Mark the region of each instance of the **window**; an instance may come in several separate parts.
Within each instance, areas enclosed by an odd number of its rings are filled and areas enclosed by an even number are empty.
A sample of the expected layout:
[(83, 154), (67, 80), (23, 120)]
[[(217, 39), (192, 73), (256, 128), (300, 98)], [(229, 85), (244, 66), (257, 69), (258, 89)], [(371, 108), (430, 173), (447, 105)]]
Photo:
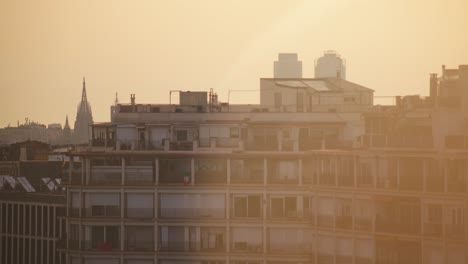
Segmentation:
[(153, 207), (154, 209), (153, 203), (154, 199), (152, 193), (126, 193), (126, 216), (130, 218), (153, 218)]
[(188, 139), (188, 131), (186, 130), (176, 130), (176, 140), (179, 141), (187, 141)]
[(371, 164), (367, 163), (363, 163), (359, 164), (359, 171), (360, 173), (358, 175), (358, 184), (363, 185), (372, 185), (373, 179), (371, 169)]
[(136, 251), (152, 251), (154, 248), (154, 227), (150, 226), (127, 226), (126, 229), (126, 249)]
[(344, 97), (344, 102), (346, 102), (350, 103), (355, 102), (355, 98), (353, 97)]
[(442, 206), (439, 204), (429, 204), (428, 207), (428, 221), (431, 223), (441, 223), (442, 221)]
[(230, 137), (233, 138), (239, 138), (240, 134), (239, 136), (239, 128), (235, 127), (231, 127), (230, 130)]
[(120, 231), (118, 226), (91, 226), (91, 246), (93, 249), (97, 249), (101, 251), (106, 251), (115, 250), (119, 249), (120, 245)]
[(304, 94), (302, 93), (297, 93), (296, 96), (296, 102), (297, 112), (303, 112), (303, 106), (304, 106), (303, 102), (304, 98)]
[(297, 217), (297, 198), (295, 197), (272, 197), (271, 200), (271, 217), (274, 218), (293, 217)]
[(281, 107), (282, 103), (282, 98), (281, 93), (274, 93), (274, 107), (278, 109), (279, 108)]
[(235, 196), (234, 199), (234, 216), (237, 217), (248, 217), (257, 218), (261, 216), (260, 196), (252, 195), (249, 195), (245, 196)]

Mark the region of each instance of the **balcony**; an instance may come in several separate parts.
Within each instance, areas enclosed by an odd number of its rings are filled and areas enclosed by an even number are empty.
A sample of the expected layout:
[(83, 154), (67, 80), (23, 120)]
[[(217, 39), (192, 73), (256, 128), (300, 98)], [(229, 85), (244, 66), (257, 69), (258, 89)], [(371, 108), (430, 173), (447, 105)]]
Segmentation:
[(135, 218), (139, 219), (144, 218), (153, 218), (154, 210), (153, 208), (127, 208), (126, 211), (126, 217), (129, 218)]
[(317, 215), (317, 223), (319, 226), (326, 227), (333, 227), (334, 225), (334, 216), (332, 215)]
[(120, 217), (120, 212), (121, 210), (119, 206), (109, 206), (103, 205), (101, 206), (95, 205), (90, 208), (84, 208), (83, 211), (84, 216), (89, 217), (106, 217), (111, 218)]
[(442, 224), (440, 223), (424, 223), (423, 226), (423, 232), (425, 236), (437, 237), (441, 237), (442, 235)]
[(154, 241), (149, 239), (144, 239), (146, 240), (140, 239), (134, 239), (130, 240), (126, 240), (124, 241), (125, 245), (125, 251), (141, 252), (145, 252), (154, 251)]
[(181, 185), (190, 183), (191, 171), (191, 159), (159, 159), (159, 183), (166, 184), (179, 184)]
[(444, 192), (444, 186), (445, 184), (444, 179), (442, 176), (438, 176), (434, 175), (432, 176), (427, 176), (426, 179), (426, 191), (433, 192)]
[(364, 231), (370, 231), (372, 228), (372, 220), (371, 218), (361, 217), (355, 217), (354, 220), (354, 229)]
[(355, 259), (355, 264), (371, 264), (373, 263), (372, 258), (368, 257), (362, 257), (356, 256)]
[(299, 254), (309, 255), (314, 250), (311, 243), (303, 241), (285, 241), (281, 242), (275, 241), (270, 241), (268, 251), (271, 253), (297, 254)]
[(352, 216), (341, 216), (337, 215), (335, 218), (335, 227), (338, 228), (347, 229), (351, 229), (352, 227)]
[(127, 184), (142, 185), (154, 183), (154, 179), (153, 166), (129, 166), (125, 167), (125, 183)]
[(177, 240), (175, 241), (160, 241), (160, 246), (159, 251), (162, 252), (214, 252), (212, 253), (221, 252), (225, 252), (226, 248), (224, 242), (216, 241), (208, 241), (208, 240), (200, 242), (200, 241), (195, 242), (193, 241), (183, 241)]
[(98, 138), (94, 138), (90, 140), (92, 141), (90, 142), (92, 147), (102, 147), (115, 148), (116, 144), (116, 141), (113, 139)]
[(445, 230), (446, 236), (447, 238), (456, 239), (464, 239), (465, 235), (464, 226), (463, 224), (445, 224)]
[(169, 150), (174, 151), (193, 151), (194, 147), (193, 141), (171, 141), (169, 144)]
[(413, 148), (424, 149), (433, 148), (433, 141), (432, 136), (414, 135), (397, 135), (375, 134), (367, 134), (363, 136), (361, 144), (365, 147), (374, 148)]
[(261, 243), (257, 243), (247, 242), (236, 241), (231, 243), (231, 248), (232, 252), (241, 253), (251, 253), (249, 254), (256, 253), (262, 253), (263, 251), (263, 246)]
[(335, 264), (346, 264), (353, 263), (353, 256), (350, 256), (337, 254), (336, 256), (336, 260)]
[(277, 141), (276, 137), (275, 137), (270, 140), (256, 140), (248, 141), (246, 146), (247, 150), (252, 151), (278, 151), (279, 149), (278, 141)]
[(376, 217), (375, 224), (375, 228), (376, 232), (382, 232), (400, 234), (419, 234), (420, 232), (420, 226), (418, 222), (412, 222), (406, 223), (399, 221), (392, 220), (395, 218), (390, 216), (388, 217)]
[(225, 184), (227, 181), (227, 160), (221, 159), (199, 159), (195, 161), (195, 184)]
[(240, 147), (242, 141), (238, 138), (200, 138), (198, 142), (198, 146), (201, 148), (236, 148)]
[(121, 170), (121, 166), (92, 166), (91, 169), (91, 175), (89, 181), (90, 184), (106, 184), (117, 185), (121, 184), (121, 177), (122, 173)]
[(319, 177), (319, 183), (320, 185), (329, 186), (334, 186), (336, 185), (335, 176), (334, 174), (326, 172), (322, 172), (324, 173), (320, 173), (318, 179)]
[(231, 183), (246, 184), (259, 184), (263, 183), (264, 171), (263, 167), (263, 163), (264, 163), (262, 159), (256, 159), (258, 160), (252, 159), (254, 160), (231, 160), (231, 173), (230, 177)]
[(113, 251), (120, 251), (120, 241), (118, 240), (108, 241), (108, 242), (92, 240), (85, 240), (81, 241), (81, 250), (92, 251), (108, 252)]

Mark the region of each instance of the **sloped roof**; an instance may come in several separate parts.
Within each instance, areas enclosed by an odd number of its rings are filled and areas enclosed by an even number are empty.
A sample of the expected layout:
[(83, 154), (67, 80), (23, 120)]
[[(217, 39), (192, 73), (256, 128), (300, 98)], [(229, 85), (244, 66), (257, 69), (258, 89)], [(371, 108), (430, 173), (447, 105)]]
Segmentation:
[(275, 81), (276, 85), (290, 88), (299, 89), (308, 89), (314, 92), (338, 92), (353, 91), (372, 92), (373, 90), (371, 89), (340, 78), (307, 78), (277, 79), (264, 79)]

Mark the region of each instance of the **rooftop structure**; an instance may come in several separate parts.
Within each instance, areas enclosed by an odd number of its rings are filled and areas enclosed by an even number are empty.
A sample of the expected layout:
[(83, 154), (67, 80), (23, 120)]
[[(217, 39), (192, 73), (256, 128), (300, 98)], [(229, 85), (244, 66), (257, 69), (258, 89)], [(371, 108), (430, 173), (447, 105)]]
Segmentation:
[(302, 78), (302, 61), (298, 61), (298, 55), (295, 53), (279, 53), (278, 56), (278, 61), (274, 61), (274, 78)]
[(330, 51), (326, 51), (322, 57), (318, 58), (315, 64), (315, 77), (318, 78), (336, 77), (342, 79), (346, 79), (346, 65), (345, 61), (339, 54), (334, 51), (328, 50)]

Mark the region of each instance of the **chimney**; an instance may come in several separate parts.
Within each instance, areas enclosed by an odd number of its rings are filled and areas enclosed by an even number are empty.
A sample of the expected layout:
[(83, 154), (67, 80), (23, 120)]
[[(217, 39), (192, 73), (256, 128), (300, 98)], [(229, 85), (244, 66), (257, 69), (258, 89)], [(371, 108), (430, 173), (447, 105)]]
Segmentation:
[(131, 105), (135, 105), (135, 94), (131, 94), (130, 96), (132, 97), (130, 97), (131, 101)]

